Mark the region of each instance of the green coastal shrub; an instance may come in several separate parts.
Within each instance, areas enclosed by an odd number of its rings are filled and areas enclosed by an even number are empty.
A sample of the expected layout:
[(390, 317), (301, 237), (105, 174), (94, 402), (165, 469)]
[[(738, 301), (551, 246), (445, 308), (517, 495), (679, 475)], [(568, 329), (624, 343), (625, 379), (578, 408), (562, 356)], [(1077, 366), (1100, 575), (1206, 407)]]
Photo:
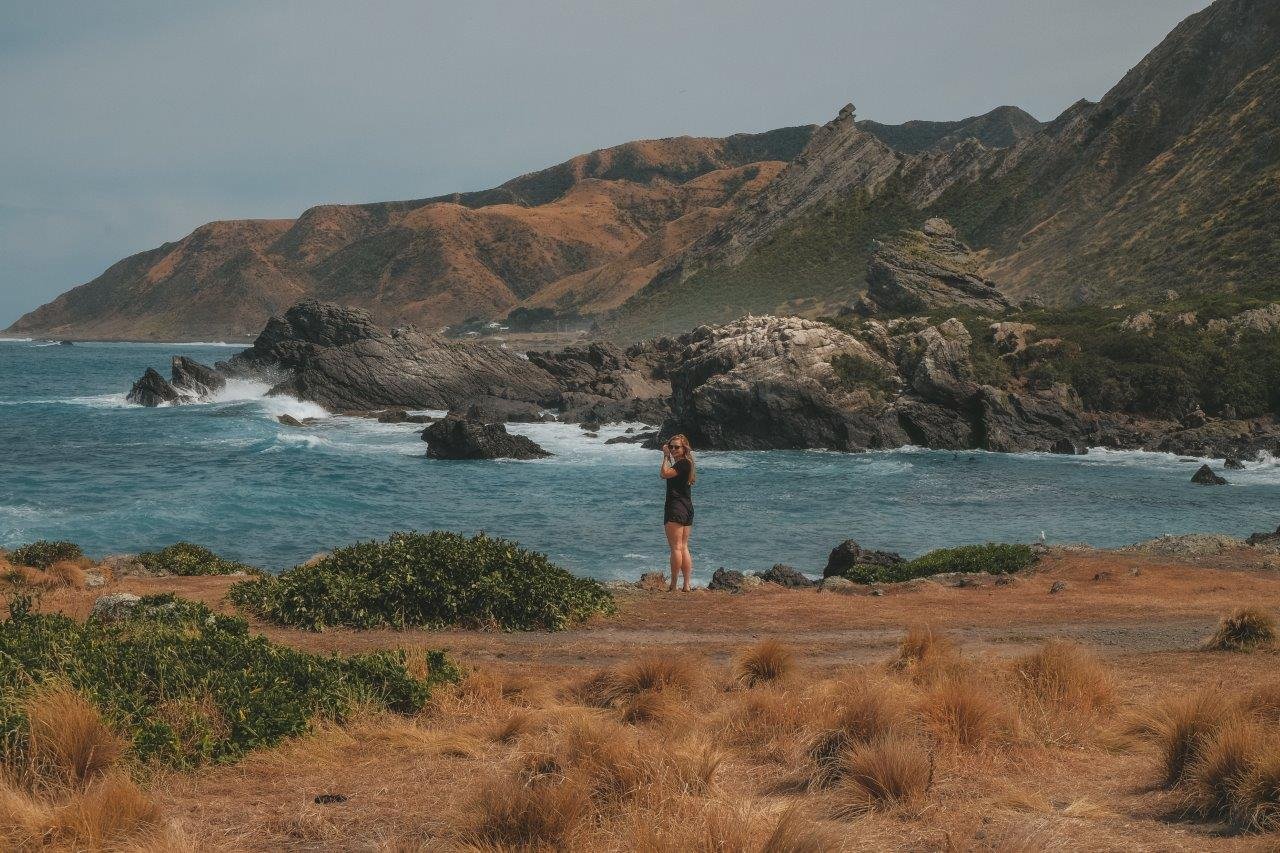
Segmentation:
[(83, 551), (77, 544), (65, 541), (40, 540), (20, 547), (9, 553), (9, 560), (14, 564), (43, 570), (58, 562), (69, 560), (76, 560), (83, 557)]
[(915, 559), (892, 565), (855, 564), (843, 576), (856, 583), (895, 583), (945, 573), (970, 573), (1011, 574), (1029, 567), (1039, 559), (1030, 546), (1021, 544), (1006, 544), (988, 543), (935, 550)]
[(183, 541), (180, 541), (157, 552), (145, 552), (138, 555), (136, 559), (145, 566), (149, 572), (159, 575), (193, 576), (204, 575), (225, 575), (240, 572), (258, 575), (259, 570), (251, 566), (222, 558), (208, 548)]
[(908, 562), (901, 567), (910, 578), (946, 573), (970, 573), (1011, 574), (1032, 566), (1038, 559), (1032, 548), (1024, 544), (1008, 544), (988, 543), (935, 550)]
[(330, 625), (363, 628), (416, 626), (434, 628), (454, 626), (511, 630), (559, 630), (598, 613), (614, 613), (612, 597), (597, 581), (578, 577), (549, 561), (544, 555), (523, 549), (513, 542), (480, 534), (472, 538), (437, 530), (429, 533), (395, 533), (386, 541), (360, 543), (340, 549), (310, 565), (298, 566), (277, 576), (265, 576), (237, 583), (229, 591), (229, 599), (241, 608), (274, 623), (318, 630)]
[(32, 686), (51, 681), (64, 682), (95, 704), (112, 726), (129, 739), (138, 758), (180, 768), (233, 760), (248, 751), (303, 733), (317, 719), (342, 720), (355, 706), (370, 705), (409, 714), (422, 709), (434, 684), (458, 680), (458, 672), (441, 651), (427, 652), (424, 660), (413, 661), (402, 651), (384, 651), (348, 656), (313, 654), (274, 644), (249, 630), (245, 620), (216, 614), (203, 604), (167, 595), (147, 597), (125, 617), (111, 621), (93, 618), (84, 623), (62, 616), (31, 613), (28, 600), (16, 599), (11, 605), (11, 616), (0, 624), (0, 743), (5, 758), (20, 758), (27, 734), (22, 701)]

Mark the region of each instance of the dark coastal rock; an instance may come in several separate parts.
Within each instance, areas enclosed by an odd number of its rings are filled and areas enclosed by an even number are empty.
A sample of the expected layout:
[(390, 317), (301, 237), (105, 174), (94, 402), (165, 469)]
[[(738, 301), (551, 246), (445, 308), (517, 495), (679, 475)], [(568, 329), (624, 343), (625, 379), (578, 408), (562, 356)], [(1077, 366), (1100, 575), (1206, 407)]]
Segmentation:
[(909, 438), (909, 443), (923, 447), (952, 450), (973, 448), (973, 423), (968, 415), (937, 404), (910, 397), (902, 397), (893, 406), (900, 426)]
[(823, 572), (824, 579), (835, 576), (842, 577), (848, 575), (853, 568), (860, 565), (889, 567), (904, 563), (905, 559), (896, 553), (861, 548), (855, 540), (850, 539), (844, 541), (831, 552)]
[(216, 370), (187, 357), (173, 356), (171, 364), (171, 384), (177, 389), (199, 398), (204, 398), (224, 389), (226, 385), (226, 378)]
[(762, 581), (793, 589), (798, 588), (811, 588), (817, 583), (793, 567), (783, 564), (776, 564), (769, 569), (757, 575)]
[(1058, 385), (1046, 393), (1018, 394), (1000, 390), (990, 386), (982, 386), (978, 396), (977, 445), (983, 449), (1002, 452), (1047, 451), (1058, 453), (1079, 453), (1088, 445), (1088, 438), (1097, 432), (1097, 419), (1087, 413), (1069, 386)]
[(1224, 461), (1224, 468), (1230, 470), (1243, 470), (1245, 466), (1237, 456), (1233, 455), (1228, 455)]
[(658, 440), (658, 432), (654, 431), (639, 432), (617, 436), (606, 440), (605, 444), (609, 445), (626, 444), (642, 444), (648, 446), (650, 442)]
[(566, 392), (561, 395), (560, 404), (562, 412), (559, 419), (566, 423), (586, 422), (599, 424), (625, 422), (635, 422), (658, 426), (665, 422), (671, 414), (669, 396), (625, 399), (614, 399), (582, 392)]
[(154, 407), (167, 403), (177, 402), (181, 396), (176, 389), (153, 368), (148, 367), (140, 379), (134, 383), (126, 398), (129, 402), (148, 407)]
[(289, 414), (282, 414), (277, 417), (277, 421), (283, 425), (298, 428), (306, 426), (301, 421)]
[(729, 570), (722, 567), (715, 570), (707, 589), (714, 591), (725, 591), (733, 593), (740, 593), (760, 585), (761, 580), (753, 576), (747, 576), (743, 572), (735, 570)]
[(428, 443), (427, 457), (439, 459), (533, 459), (551, 456), (528, 437), (508, 434), (503, 424), (490, 424), (451, 415), (428, 426), (422, 433), (422, 439)]
[(218, 366), (229, 374), (280, 377), (272, 392), (287, 394), (319, 404), (333, 411), (400, 407), (408, 409), (453, 409), (479, 398), (499, 398), (539, 404), (554, 404), (560, 393), (555, 381), (544, 370), (500, 347), (456, 342), (408, 328), (389, 332), (376, 326), (368, 312), (307, 299), (270, 321), (253, 346)]
[(955, 229), (943, 219), (929, 219), (920, 230), (909, 230), (875, 243), (868, 267), (866, 299), (877, 311), (904, 314), (958, 306), (981, 311), (1002, 312), (1012, 309), (1012, 304), (991, 281), (980, 275), (981, 260), (970, 248), (957, 238)]
[(537, 404), (494, 397), (487, 397), (471, 402), (461, 414), (468, 419), (494, 423), (514, 422), (525, 423), (541, 422), (547, 419), (544, 415), (544, 408)]
[(152, 408), (166, 403), (173, 404), (204, 399), (225, 387), (226, 379), (221, 373), (194, 360), (183, 356), (174, 356), (171, 361), (171, 378), (167, 381), (153, 368), (148, 368), (127, 394), (126, 399), (130, 402)]
[(1276, 532), (1264, 532), (1251, 534), (1246, 540), (1246, 543), (1251, 546), (1275, 546), (1280, 545), (1280, 527), (1277, 527)]
[(1223, 485), (1227, 484), (1227, 480), (1215, 473), (1208, 464), (1203, 464), (1195, 473), (1191, 478), (1191, 482), (1200, 485)]

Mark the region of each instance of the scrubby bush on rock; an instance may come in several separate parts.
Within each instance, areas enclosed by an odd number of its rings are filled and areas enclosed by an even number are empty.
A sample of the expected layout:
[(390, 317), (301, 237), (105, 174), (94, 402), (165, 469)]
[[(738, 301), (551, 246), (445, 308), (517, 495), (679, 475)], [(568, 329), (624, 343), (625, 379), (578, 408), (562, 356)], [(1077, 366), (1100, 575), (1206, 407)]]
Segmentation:
[[(14, 599), (10, 617), (0, 627), (0, 747), (7, 761), (20, 760), (29, 743), (28, 695), (48, 684), (64, 684), (99, 708), (110, 725), (127, 739), (137, 757), (179, 767), (234, 759), (246, 751), (304, 732), (315, 719), (341, 719), (357, 705), (368, 703), (406, 714), (422, 709), (434, 684), (457, 679), (458, 673), (441, 652), (426, 652), (425, 661), (410, 661), (403, 651), (382, 651), (348, 657), (316, 655), (273, 644), (261, 635), (251, 633), (243, 619), (218, 615), (204, 605), (170, 596), (146, 597), (124, 617), (109, 621), (91, 618), (84, 624), (63, 616), (32, 613), (29, 599)], [(421, 663), (426, 665), (423, 677), (410, 673)]]
[(137, 555), (136, 561), (142, 565), (148, 574), (159, 575), (193, 576), (202, 575), (223, 575), (239, 573), (257, 573), (258, 569), (245, 564), (224, 559), (207, 548), (184, 541), (180, 541), (157, 552), (145, 552)]
[[(836, 575), (864, 584), (898, 582), (945, 573), (984, 573), (996, 575), (1011, 574), (1029, 567), (1037, 561), (1038, 557), (1030, 546), (1021, 544), (1006, 544), (988, 543), (981, 545), (972, 545), (936, 550), (910, 561), (877, 561), (859, 560), (842, 567), (842, 571), (835, 572), (828, 568), (827, 576)], [(882, 552), (862, 552), (874, 554)]]
[(516, 543), (482, 534), (469, 538), (453, 533), (437, 531), (429, 533), (396, 533), (384, 542), (365, 542), (335, 550), (331, 555), (310, 565), (299, 566), (274, 577), (262, 577), (238, 583), (228, 593), (234, 604), (275, 623), (319, 630), (329, 625), (360, 628), (418, 626), (436, 628), (455, 626), (512, 630), (561, 629), (598, 613), (612, 613), (615, 607), (608, 591), (597, 581), (577, 577), (540, 554), (519, 547)]
[(18, 548), (9, 554), (9, 560), (17, 565), (41, 569), (45, 569), (58, 562), (77, 560), (84, 556), (82, 550), (75, 542), (39, 540)]

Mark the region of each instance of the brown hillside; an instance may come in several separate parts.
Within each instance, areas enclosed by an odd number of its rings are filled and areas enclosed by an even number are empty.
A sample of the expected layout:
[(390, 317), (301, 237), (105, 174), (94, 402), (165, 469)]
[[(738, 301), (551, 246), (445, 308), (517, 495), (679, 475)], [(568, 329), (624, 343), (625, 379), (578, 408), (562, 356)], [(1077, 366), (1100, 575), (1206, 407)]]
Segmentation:
[(564, 287), (571, 300), (615, 304), (631, 291), (627, 255), (675, 220), (685, 220), (657, 239), (675, 249), (688, 244), (719, 219), (719, 214), (699, 215), (703, 207), (717, 208), (758, 191), (779, 168), (753, 168), (791, 158), (807, 141), (811, 127), (719, 139), (686, 137), (635, 142), (577, 157), (565, 163), (515, 179), (493, 190), (413, 201), (315, 207), (294, 220), (220, 222), (202, 226), (181, 240), (122, 260), (95, 279), (19, 319), (11, 331), (53, 337), (161, 339), (250, 336), (270, 316), (309, 294), (368, 308), (385, 324), (415, 323), (430, 328), (475, 316), (498, 317), (555, 282), (611, 264), (608, 274)]

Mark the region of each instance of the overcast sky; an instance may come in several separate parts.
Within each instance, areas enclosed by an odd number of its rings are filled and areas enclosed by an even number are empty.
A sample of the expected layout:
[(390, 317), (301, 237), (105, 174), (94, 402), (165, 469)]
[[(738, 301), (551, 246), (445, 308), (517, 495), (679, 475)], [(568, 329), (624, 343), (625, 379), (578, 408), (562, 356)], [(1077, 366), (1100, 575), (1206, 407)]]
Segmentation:
[(845, 102), (855, 102), (859, 117), (894, 123), (916, 118), (955, 119), (1013, 103), (1047, 120), (1081, 97), (1096, 100), (1185, 16), (1208, 5), (1206, 0), (667, 0), (660, 2), (486, 2), (132, 2), (86, 3), (0, 0), (0, 328), (66, 289), (92, 279), (117, 259), (180, 237), (212, 219), (293, 217), (312, 204), (397, 199), (483, 188), (585, 151), (638, 138), (729, 133), (827, 121)]

